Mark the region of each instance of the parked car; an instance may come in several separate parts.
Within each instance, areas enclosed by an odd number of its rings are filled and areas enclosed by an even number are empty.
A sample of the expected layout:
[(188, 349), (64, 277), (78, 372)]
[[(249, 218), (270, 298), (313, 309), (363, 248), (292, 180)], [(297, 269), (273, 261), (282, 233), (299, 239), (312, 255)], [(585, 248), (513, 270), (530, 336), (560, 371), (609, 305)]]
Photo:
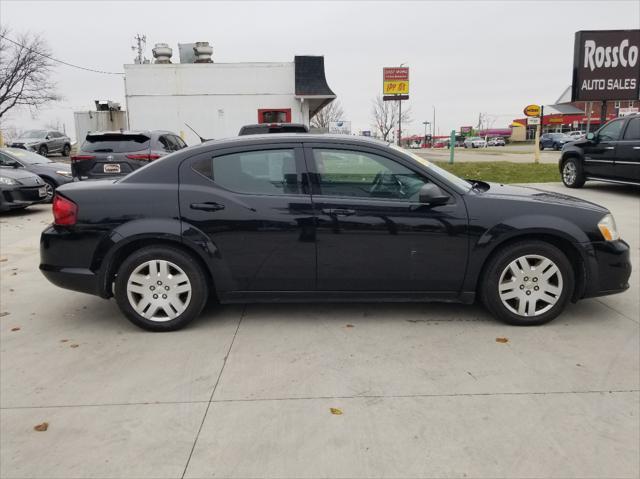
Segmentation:
[(483, 148), (487, 147), (487, 143), (483, 138), (479, 137), (468, 137), (468, 138), (464, 140), (463, 146), (466, 148)]
[(567, 133), (567, 137), (568, 136), (574, 141), (579, 140), (585, 138), (586, 134), (584, 131), (581, 131), (577, 130), (575, 131), (571, 131)]
[(72, 181), (72, 177), (70, 165), (66, 163), (56, 162), (50, 160), (38, 154), (28, 151), (16, 148), (0, 148), (0, 165), (23, 168), (39, 176), (44, 182), (46, 190), (46, 195), (44, 200), (48, 202), (52, 201), (53, 195), (56, 188), (62, 185)]
[(563, 149), (559, 164), (563, 182), (569, 188), (581, 188), (587, 180), (593, 180), (640, 185), (640, 115), (636, 114), (613, 120), (607, 123), (594, 133), (589, 133), (586, 138), (566, 145)]
[(305, 124), (291, 123), (265, 123), (259, 124), (246, 125), (241, 128), (238, 134), (240, 136), (257, 134), (280, 133), (308, 133), (309, 129)]
[(71, 139), (59, 131), (51, 130), (28, 130), (15, 140), (8, 145), (11, 147), (24, 149), (36, 152), (42, 156), (47, 156), (54, 153), (59, 153), (63, 156), (69, 156), (71, 149)]
[(89, 133), (77, 154), (71, 157), (71, 164), (73, 176), (79, 180), (107, 178), (111, 177), (124, 176), (141, 167), (170, 153), (186, 148), (186, 143), (176, 134), (169, 131), (159, 130), (152, 131), (123, 131), (95, 132)]
[(574, 141), (571, 137), (564, 133), (544, 133), (540, 138), (539, 142), (540, 150), (544, 150), (546, 148), (551, 148), (555, 150), (561, 150), (564, 145), (569, 142)]
[(499, 319), (515, 325), (539, 325), (554, 319), (572, 300), (624, 291), (630, 274), (629, 245), (619, 238), (613, 217), (606, 208), (574, 198), (533, 188), (462, 180), (409, 151), (379, 141), (347, 135), (281, 134), (213, 141), (179, 151), (117, 181), (74, 182), (58, 189), (53, 204), (54, 223), (41, 234), (41, 271), (55, 285), (116, 300), (123, 313), (136, 325), (154, 331), (175, 330), (197, 317), (210, 295), (223, 303), (274, 301), (456, 301), (470, 304), (478, 298)]
[(505, 146), (506, 144), (504, 138), (498, 137), (488, 139), (487, 146)]
[(43, 180), (37, 175), (17, 166), (4, 166), (0, 165), (0, 212), (3, 212), (15, 209), (23, 209), (35, 203), (41, 202), (46, 196), (46, 188)]

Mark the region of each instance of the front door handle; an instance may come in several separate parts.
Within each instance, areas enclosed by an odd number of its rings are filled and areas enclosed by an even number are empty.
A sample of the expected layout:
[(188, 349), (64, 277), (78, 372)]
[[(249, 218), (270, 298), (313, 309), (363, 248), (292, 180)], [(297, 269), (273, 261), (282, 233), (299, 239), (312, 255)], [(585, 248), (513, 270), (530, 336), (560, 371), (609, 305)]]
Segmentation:
[(322, 209), (322, 213), (329, 215), (338, 216), (348, 216), (355, 215), (356, 211), (352, 209), (334, 208), (336, 209), (328, 208), (326, 209)]
[(610, 146), (603, 148), (606, 150), (612, 150), (616, 147)]
[(221, 204), (213, 202), (206, 202), (202, 203), (191, 203), (190, 208), (194, 210), (211, 211), (217, 211), (222, 210), (226, 207), (225, 206)]
[(636, 150), (640, 150), (640, 146), (634, 146), (633, 149)]

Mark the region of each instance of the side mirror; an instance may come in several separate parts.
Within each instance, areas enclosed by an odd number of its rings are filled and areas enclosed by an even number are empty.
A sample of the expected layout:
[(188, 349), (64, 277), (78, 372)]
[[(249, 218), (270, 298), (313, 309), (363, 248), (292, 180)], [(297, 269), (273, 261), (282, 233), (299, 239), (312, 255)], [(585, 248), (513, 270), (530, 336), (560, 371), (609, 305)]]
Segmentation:
[(596, 135), (592, 132), (590, 132), (586, 135), (586, 139), (590, 141), (594, 141), (596, 139)]
[(23, 166), (19, 163), (14, 161), (15, 162), (13, 162), (8, 165), (15, 169), (22, 167)]
[(430, 183), (425, 183), (421, 188), (419, 192), (419, 203), (427, 204), (431, 206), (435, 206), (445, 204), (449, 200), (449, 196), (446, 195), (439, 187), (434, 184)]

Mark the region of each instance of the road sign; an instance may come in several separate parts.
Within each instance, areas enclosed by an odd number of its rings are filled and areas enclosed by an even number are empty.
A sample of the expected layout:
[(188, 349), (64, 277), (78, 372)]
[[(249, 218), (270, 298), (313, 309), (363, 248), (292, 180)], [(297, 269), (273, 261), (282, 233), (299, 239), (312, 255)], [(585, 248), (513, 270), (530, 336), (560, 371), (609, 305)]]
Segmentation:
[(540, 118), (538, 117), (529, 117), (527, 120), (527, 124), (530, 125), (540, 125)]
[(384, 96), (383, 97), (383, 101), (390, 101), (407, 100), (409, 99), (409, 95), (386, 95)]
[(351, 121), (333, 121), (329, 123), (329, 134), (344, 134), (351, 135)]
[(541, 112), (541, 107), (538, 105), (533, 104), (526, 106), (524, 109), (524, 114), (529, 117), (539, 117)]
[(383, 70), (383, 95), (399, 94), (408, 95), (409, 93), (409, 67), (385, 67)]

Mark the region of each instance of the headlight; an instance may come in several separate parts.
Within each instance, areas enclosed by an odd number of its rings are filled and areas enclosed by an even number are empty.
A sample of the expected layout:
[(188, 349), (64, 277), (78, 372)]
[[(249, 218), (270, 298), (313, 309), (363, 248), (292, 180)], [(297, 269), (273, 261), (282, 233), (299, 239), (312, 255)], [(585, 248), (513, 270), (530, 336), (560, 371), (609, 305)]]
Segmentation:
[(598, 227), (605, 240), (609, 241), (613, 241), (618, 240), (620, 236), (617, 230), (616, 224), (612, 214), (608, 214), (602, 218), (598, 224)]
[(0, 176), (0, 184), (9, 185), (15, 185), (19, 184), (18, 181), (14, 180), (14, 179), (2, 176)]
[(54, 172), (59, 175), (71, 178), (72, 177), (72, 173), (69, 171), (65, 171), (62, 170)]

